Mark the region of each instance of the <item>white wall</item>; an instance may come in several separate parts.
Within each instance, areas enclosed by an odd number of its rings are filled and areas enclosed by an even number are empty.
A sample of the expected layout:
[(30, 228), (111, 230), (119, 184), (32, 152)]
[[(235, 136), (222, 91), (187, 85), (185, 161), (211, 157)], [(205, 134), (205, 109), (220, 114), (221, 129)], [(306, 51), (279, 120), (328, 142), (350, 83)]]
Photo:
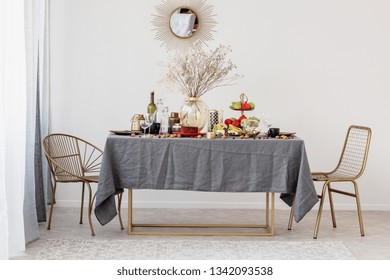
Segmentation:
[[(280, 127), (284, 131), (297, 131), (299, 136), (304, 139), (312, 171), (325, 171), (333, 168), (337, 162), (348, 125), (355, 124), (370, 126), (374, 132), (366, 171), (360, 181), (363, 209), (379, 209), (390, 210), (390, 129), (388, 125), (390, 114), (388, 109), (390, 98), (390, 2), (386, 0), (332, 0), (324, 1), (302, 0), (280, 0), (276, 1), (254, 0), (229, 1), (215, 0), (207, 1), (213, 5), (218, 23), (214, 41), (210, 43), (210, 48), (220, 44), (231, 45), (233, 62), (238, 65), (238, 73), (246, 76), (237, 85), (217, 89), (203, 96), (210, 108), (224, 109), (225, 117), (236, 115), (228, 109), (230, 101), (237, 100), (241, 92), (245, 92), (257, 105), (256, 115), (266, 110), (272, 114), (275, 127)], [(64, 132), (77, 135), (103, 147), (109, 129), (128, 129), (132, 114), (145, 112), (151, 90), (164, 97), (171, 111), (178, 111), (184, 97), (167, 91), (159, 81), (163, 76), (165, 69), (158, 65), (168, 61), (170, 56), (155, 38), (151, 23), (154, 6), (161, 0), (145, 1), (111, 0), (52, 0), (50, 4), (51, 84), (51, 132)], [(255, 207), (256, 203), (263, 196), (248, 194), (210, 194), (206, 193), (137, 191), (135, 195), (136, 205), (144, 207)], [(59, 186), (58, 198), (59, 204), (73, 206), (80, 198), (79, 188), (71, 188)], [(354, 199), (346, 197), (335, 197), (338, 208), (355, 209)]]

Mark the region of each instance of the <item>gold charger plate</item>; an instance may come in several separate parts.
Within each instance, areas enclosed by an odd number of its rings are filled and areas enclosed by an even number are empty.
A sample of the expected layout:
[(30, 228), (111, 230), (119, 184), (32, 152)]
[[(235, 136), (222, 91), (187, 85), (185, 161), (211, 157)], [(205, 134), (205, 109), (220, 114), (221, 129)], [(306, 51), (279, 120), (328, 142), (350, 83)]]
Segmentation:
[(204, 135), (207, 133), (198, 132), (196, 133), (176, 132), (172, 132), (172, 134), (174, 134), (179, 135), (179, 134), (183, 137), (197, 137), (199, 135), (203, 136)]
[(295, 132), (281, 132), (280, 131), (279, 136), (285, 136), (289, 137), (294, 135), (297, 133)]
[(123, 135), (140, 134), (140, 132), (138, 131), (122, 130), (111, 130), (109, 131), (117, 135)]

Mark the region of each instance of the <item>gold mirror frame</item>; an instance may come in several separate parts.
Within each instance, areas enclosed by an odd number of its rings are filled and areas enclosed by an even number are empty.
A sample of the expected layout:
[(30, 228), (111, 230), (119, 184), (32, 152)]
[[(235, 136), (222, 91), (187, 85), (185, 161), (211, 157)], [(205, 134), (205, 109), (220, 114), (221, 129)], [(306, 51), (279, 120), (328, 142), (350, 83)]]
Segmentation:
[[(183, 52), (191, 48), (200, 48), (204, 45), (207, 45), (207, 41), (213, 40), (214, 27), (215, 27), (217, 23), (214, 19), (215, 15), (213, 12), (213, 6), (205, 3), (205, 0), (163, 0), (161, 4), (155, 6), (157, 14), (153, 15), (152, 24), (156, 27), (152, 30), (156, 32), (155, 39), (162, 42), (161, 46), (165, 45), (167, 51), (175, 51)], [(179, 8), (185, 8), (190, 10), (197, 16), (198, 24), (196, 31), (188, 37), (180, 37), (173, 32), (170, 23), (171, 17)]]

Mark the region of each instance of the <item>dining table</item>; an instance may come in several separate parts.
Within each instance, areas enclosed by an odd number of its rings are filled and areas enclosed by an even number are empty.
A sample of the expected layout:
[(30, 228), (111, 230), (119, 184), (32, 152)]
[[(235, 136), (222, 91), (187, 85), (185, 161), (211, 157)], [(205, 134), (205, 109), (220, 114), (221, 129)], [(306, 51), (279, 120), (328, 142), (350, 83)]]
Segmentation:
[[(123, 193), (124, 189), (129, 189), (129, 201), (128, 234), (164, 234), (168, 232), (135, 231), (135, 227), (196, 227), (196, 225), (133, 224), (132, 190), (144, 189), (163, 190), (179, 190), (205, 192), (266, 193), (266, 225), (256, 225), (197, 225), (201, 227), (212, 227), (266, 228), (266, 233), (249, 233), (249, 235), (274, 235), (274, 213), (275, 207), (274, 196), (276, 192), (283, 201), (290, 206), (294, 207), (294, 217), (297, 223), (307, 214), (318, 201), (318, 197), (314, 187), (309, 164), (305, 148), (304, 140), (294, 136), (284, 139), (257, 137), (247, 138), (233, 137), (210, 139), (203, 137), (169, 137), (155, 136), (149, 137), (122, 135), (116, 135), (112, 133), (107, 137), (103, 155), (96, 197), (96, 202), (94, 212), (100, 224), (104, 225), (110, 222), (117, 214), (115, 195)], [(271, 219), (269, 219), (270, 197), (271, 195)], [(204, 233), (198, 235), (219, 235)], [(235, 235), (248, 235), (243, 232)]]

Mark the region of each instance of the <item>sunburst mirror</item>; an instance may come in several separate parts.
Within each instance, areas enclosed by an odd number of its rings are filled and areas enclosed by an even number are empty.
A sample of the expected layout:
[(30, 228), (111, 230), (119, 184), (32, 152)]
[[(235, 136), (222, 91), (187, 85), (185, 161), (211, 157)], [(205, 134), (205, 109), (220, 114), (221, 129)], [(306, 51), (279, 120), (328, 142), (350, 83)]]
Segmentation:
[(184, 51), (192, 47), (200, 47), (207, 44), (206, 42), (213, 39), (213, 34), (216, 21), (214, 20), (215, 14), (213, 14), (213, 6), (205, 3), (205, 0), (163, 0), (161, 4), (155, 6), (157, 14), (153, 15), (152, 24), (156, 27), (152, 30), (156, 31), (155, 39), (161, 41), (168, 51)]

